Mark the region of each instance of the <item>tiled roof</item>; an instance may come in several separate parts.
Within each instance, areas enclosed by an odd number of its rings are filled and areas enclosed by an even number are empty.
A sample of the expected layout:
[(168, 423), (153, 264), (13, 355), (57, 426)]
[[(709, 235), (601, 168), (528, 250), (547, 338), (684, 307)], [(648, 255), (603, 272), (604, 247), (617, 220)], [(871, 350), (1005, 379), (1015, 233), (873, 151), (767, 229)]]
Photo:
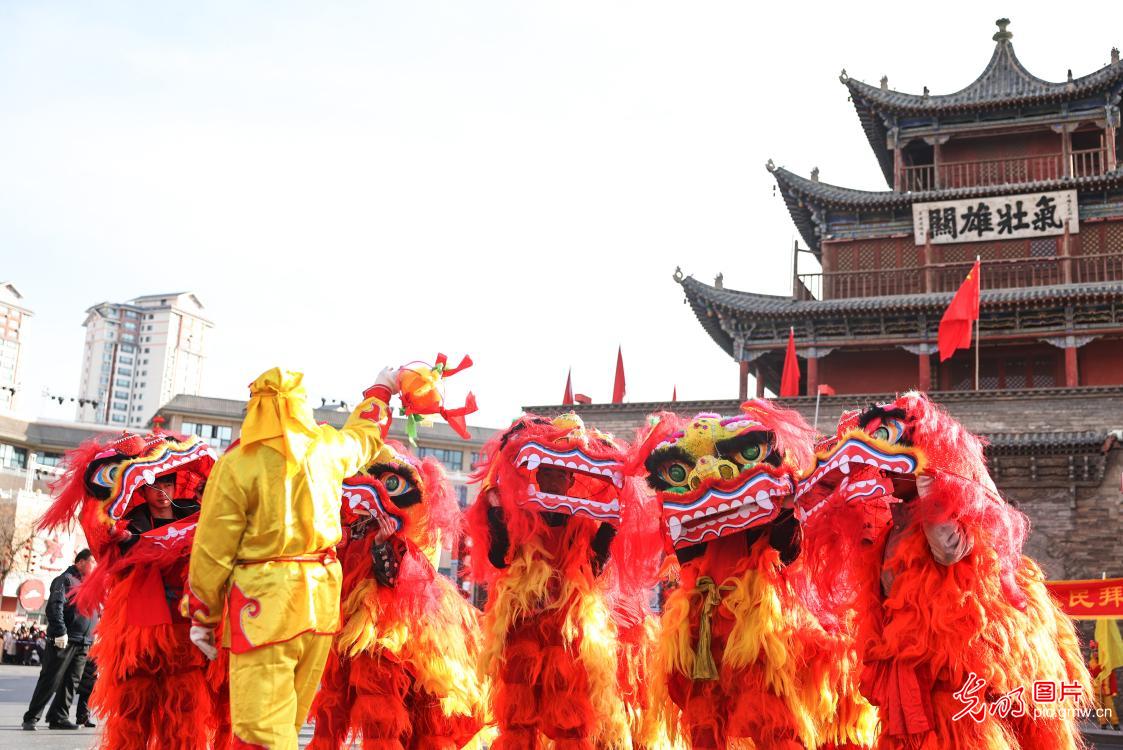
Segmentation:
[[(954, 296), (953, 292), (890, 295), (819, 300), (797, 300), (789, 296), (766, 295), (714, 287), (687, 276), (681, 283), (688, 299), (694, 298), (735, 311), (749, 312), (759, 316), (782, 317), (820, 316), (838, 312), (856, 311), (924, 311), (945, 309)], [(981, 290), (981, 307), (993, 307), (1037, 301), (1082, 301), (1115, 298), (1123, 299), (1123, 282), (1105, 282), (1094, 284), (1042, 286)]]
[[(845, 298), (825, 300), (798, 300), (790, 296), (768, 295), (715, 287), (686, 276), (680, 281), (687, 300), (701, 324), (719, 346), (732, 355), (733, 343), (731, 336), (721, 328), (716, 310), (738, 316), (789, 321), (798, 319), (819, 317), (842, 313), (921, 312), (939, 312), (945, 309), (953, 296), (953, 292)], [(1106, 282), (1095, 284), (1045, 286), (981, 290), (980, 303), (983, 309), (1036, 303), (1079, 302), (1116, 299), (1123, 302), (1123, 282)]]
[(984, 111), (1014, 110), (1087, 100), (1123, 88), (1123, 65), (1114, 55), (1111, 63), (1088, 75), (1068, 80), (1064, 82), (1048, 82), (1031, 74), (1017, 57), (1011, 42), (1012, 34), (1005, 30), (1008, 19), (999, 19), (1000, 31), (993, 36), (996, 45), (990, 61), (974, 82), (957, 92), (939, 95), (906, 93), (868, 84), (849, 77), (844, 70), (840, 79), (848, 89), (863, 129), (880, 165), (889, 186), (893, 185), (893, 154), (886, 144), (887, 128), (884, 116), (922, 117), (960, 114)]
[(50, 421), (29, 421), (7, 416), (0, 416), (0, 439), (30, 446), (34, 449), (58, 452), (73, 448), (87, 440), (121, 432), (121, 427), (85, 423)]
[(1123, 170), (1117, 170), (1106, 174), (1053, 180), (911, 192), (869, 191), (844, 187), (805, 178), (786, 169), (769, 164), (768, 168), (776, 180), (794, 222), (811, 249), (818, 253), (820, 246), (818, 232), (812, 217), (814, 208), (833, 208), (849, 210), (880, 210), (911, 207), (913, 203), (961, 199), (979, 196), (987, 196), (1066, 189), (1099, 190), (1123, 185)]
[(1036, 452), (1044, 448), (1097, 451), (1114, 443), (1114, 436), (1110, 433), (1099, 431), (1081, 431), (1075, 432), (994, 433), (985, 435), (988, 442), (988, 453), (1010, 455), (1025, 452)]
[(1012, 34), (1003, 30), (994, 35), (996, 45), (990, 61), (975, 81), (959, 91), (944, 95), (910, 94), (870, 85), (844, 75), (839, 76), (850, 91), (855, 103), (866, 102), (879, 111), (901, 114), (930, 114), (1019, 107), (1049, 102), (1077, 101), (1107, 90), (1116, 84), (1123, 82), (1123, 62), (1114, 62), (1090, 74), (1062, 82), (1050, 82), (1032, 75), (1017, 58), (1011, 40)]

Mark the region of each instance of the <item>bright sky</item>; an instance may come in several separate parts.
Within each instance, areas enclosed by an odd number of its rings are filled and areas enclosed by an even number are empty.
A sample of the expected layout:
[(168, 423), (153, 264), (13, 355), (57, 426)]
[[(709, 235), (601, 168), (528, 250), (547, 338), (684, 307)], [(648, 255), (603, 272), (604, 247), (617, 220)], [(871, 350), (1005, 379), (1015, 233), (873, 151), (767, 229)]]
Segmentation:
[(886, 188), (838, 72), (875, 84), (884, 73), (900, 91), (946, 93), (969, 84), (990, 58), (995, 18), (1011, 12), (1016, 52), (1034, 74), (1054, 81), (1106, 65), (1118, 28), (1059, 13), (1057, 3), (948, 2), (911, 10), (899, 4), (712, 2), (238, 2), (147, 3), (9, 2), (0, 7), (0, 276), (16, 283), (35, 314), (26, 351), (24, 411), (67, 418), (38, 397), (43, 390), (77, 394), (86, 307), (150, 293), (194, 290), (214, 320), (204, 393), (239, 398), (254, 375), (275, 364), (303, 370), (312, 396), (351, 399), (387, 364), (470, 352), (478, 366), (451, 380), (454, 400), (470, 385), (481, 402), (475, 424), (501, 425), (526, 404), (559, 402), (569, 366), (577, 389), (602, 402), (610, 397), (617, 345), (623, 345), (630, 400), (691, 399), (736, 397), (737, 367), (698, 325), (671, 276), (676, 266), (708, 282), (723, 271), (726, 287), (770, 293), (790, 292), (790, 249), (795, 229), (763, 166), (768, 158), (803, 175), (819, 165), (823, 181), (870, 189)]

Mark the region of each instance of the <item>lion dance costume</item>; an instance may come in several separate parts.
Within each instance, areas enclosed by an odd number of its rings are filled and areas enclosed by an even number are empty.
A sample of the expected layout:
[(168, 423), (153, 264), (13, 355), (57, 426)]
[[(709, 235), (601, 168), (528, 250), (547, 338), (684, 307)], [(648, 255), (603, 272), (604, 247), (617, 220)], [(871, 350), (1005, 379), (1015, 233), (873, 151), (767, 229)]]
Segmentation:
[[(629, 526), (633, 511), (641, 513), (642, 494), (624, 472), (625, 451), (611, 436), (587, 427), (571, 412), (552, 420), (527, 414), (484, 447), (484, 461), (473, 476), (482, 489), (469, 513), (473, 576), (487, 586), (488, 596), (483, 622), (485, 645), (479, 668), (491, 681), (491, 706), (500, 733), (493, 747), (499, 750), (530, 750), (547, 738), (555, 748), (622, 748), (641, 741), (636, 708), (626, 703), (639, 698), (633, 675), (621, 677), (621, 673), (642, 663), (634, 650), (621, 649), (616, 611), (625, 607), (613, 591), (625, 591), (631, 555), (613, 554), (613, 574), (604, 571), (617, 529)], [(641, 644), (645, 630), (642, 613), (628, 618), (627, 631)]]
[(653, 415), (649, 432), (638, 444), (633, 466), (644, 471), (661, 504), (666, 547), (678, 558), (679, 584), (665, 599), (657, 676), (670, 718), (677, 716), (678, 732), (695, 748), (754, 747), (764, 749), (838, 746), (870, 740), (875, 719), (871, 708), (858, 695), (849, 638), (807, 599), (799, 572), (800, 529), (792, 510), (797, 474), (812, 458), (812, 432), (800, 416), (759, 399), (745, 403), (737, 416), (701, 414), (688, 421), (669, 413)]
[(346, 542), (341, 555), (343, 574), (342, 632), (338, 635), (313, 708), (315, 736), (308, 750), (336, 750), (347, 747), (351, 733), (362, 735), (362, 748), (391, 750), (409, 747), (430, 750), (462, 747), (483, 727), (486, 700), (475, 670), (481, 643), (476, 611), (460, 594), (453, 583), (435, 570), (433, 559), (443, 547), (451, 547), (459, 535), (461, 517), (452, 489), (439, 462), (435, 458), (415, 459), (400, 444), (388, 443), (386, 456), (342, 484)]
[(218, 461), (207, 485), (190, 562), (189, 589), (181, 605), (203, 634), (224, 619), (230, 647), (230, 695), (233, 747), (296, 750), (298, 730), (305, 720), (339, 624), (341, 571), (334, 549), (341, 539), (340, 500), (342, 482), (364, 467), (390, 456), (383, 443), (383, 433), (389, 424), (393, 379), (389, 376), (364, 393), (364, 398), (341, 430), (315, 424), (302, 384), (302, 375), (274, 368), (254, 380), (239, 443)]
[[(217, 668), (208, 675), (208, 663), (188, 639), (189, 621), (178, 613), (176, 603), (184, 590), (188, 560), (196, 528), (195, 497), (214, 464), (214, 453), (196, 437), (180, 438), (167, 432), (142, 436), (128, 433), (109, 444), (90, 441), (66, 455), (66, 472), (54, 488), (59, 494), (40, 524), (52, 529), (68, 524), (75, 514), (100, 566), (80, 587), (76, 603), (87, 612), (105, 606), (90, 657), (97, 661), (99, 676), (90, 699), (91, 708), (105, 718), (99, 745), (108, 750), (145, 750), (153, 747), (187, 750), (224, 746), (221, 694), (223, 678)], [(138, 521), (149, 521), (142, 487), (174, 480), (174, 497), (188, 513), (161, 526)]]
[[(862, 691), (880, 710), (879, 748), (1013, 750), (1069, 750), (1083, 746), (1072, 712), (1090, 700), (1089, 681), (1072, 622), (1047, 594), (1040, 568), (1021, 552), (1028, 526), (1025, 516), (1001, 499), (987, 471), (981, 441), (921, 394), (910, 392), (892, 402), (843, 416), (833, 444), (822, 451), (801, 486), (799, 502), (810, 540), (831, 539), (810, 554), (819, 564), (837, 571), (835, 586), (857, 615), (858, 643), (864, 663)], [(1037, 700), (1035, 682), (1051, 683), (1057, 701)]]

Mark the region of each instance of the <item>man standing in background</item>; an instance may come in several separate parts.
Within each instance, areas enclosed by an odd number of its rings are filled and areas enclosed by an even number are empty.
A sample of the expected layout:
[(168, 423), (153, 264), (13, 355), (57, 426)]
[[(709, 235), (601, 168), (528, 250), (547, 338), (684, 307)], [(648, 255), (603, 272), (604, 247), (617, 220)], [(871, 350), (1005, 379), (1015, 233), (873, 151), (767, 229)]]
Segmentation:
[(46, 609), (48, 624), (42, 668), (28, 709), (23, 718), (22, 729), (33, 732), (48, 701), (53, 697), (47, 716), (50, 729), (77, 730), (78, 725), (69, 721), (70, 706), (83, 673), (98, 617), (87, 617), (81, 614), (72, 600), (74, 588), (97, 567), (91, 550), (84, 549), (77, 554), (74, 564), (52, 581)]

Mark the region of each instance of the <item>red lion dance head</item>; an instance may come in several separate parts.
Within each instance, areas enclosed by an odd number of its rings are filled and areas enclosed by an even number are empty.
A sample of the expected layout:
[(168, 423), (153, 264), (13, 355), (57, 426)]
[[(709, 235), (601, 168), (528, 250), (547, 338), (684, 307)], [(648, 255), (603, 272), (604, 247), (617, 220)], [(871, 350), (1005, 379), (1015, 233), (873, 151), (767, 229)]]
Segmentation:
[[(610, 526), (620, 530), (611, 546), (619, 586), (626, 580), (637, 583), (654, 577), (654, 555), (650, 545), (652, 522), (641, 484), (626, 471), (627, 446), (610, 435), (585, 425), (580, 417), (571, 412), (550, 419), (529, 413), (483, 447), (483, 461), (471, 477), (480, 484), (481, 496), (494, 498), (502, 510), (512, 549), (518, 549), (548, 528), (565, 524), (572, 541), (587, 544), (599, 527)], [(476, 502), (469, 517), (474, 539), (487, 539), (487, 502)], [(472, 554), (473, 575), (479, 580), (490, 580), (499, 572), (489, 564), (484, 554)]]
[[(69, 525), (76, 516), (99, 566), (94, 576), (84, 584), (79, 603), (84, 607), (96, 606), (104, 594), (110, 565), (120, 557), (118, 543), (127, 538), (128, 514), (145, 503), (140, 488), (174, 478), (173, 499), (196, 498), (215, 462), (214, 451), (196, 436), (179, 437), (170, 433), (126, 434), (108, 443), (92, 440), (67, 453), (64, 459), (65, 473), (51, 488), (57, 497), (39, 521), (40, 528), (53, 529)], [(187, 541), (188, 532), (181, 533), (182, 538), (173, 538), (178, 532), (174, 526), (160, 531), (169, 545)]]
[[(815, 465), (799, 484), (798, 505), (805, 520), (833, 506), (832, 523), (859, 518), (880, 504), (914, 501), (916, 520), (932, 524), (955, 519), (984, 537), (978, 540), (996, 553), (1002, 570), (1003, 587), (1013, 603), (1023, 601), (1013, 579), (1028, 529), (1027, 518), (1001, 498), (987, 470), (983, 441), (922, 394), (909, 391), (890, 403), (872, 405), (862, 412), (846, 412), (840, 421), (835, 442), (817, 455)], [(930, 478), (930, 485), (924, 493), (918, 492), (918, 476)], [(844, 503), (855, 513), (840, 512), (839, 503)]]
[(372, 464), (343, 483), (343, 520), (354, 529), (362, 529), (368, 522), (391, 532), (391, 536), (407, 541), (430, 554), (439, 547), (453, 545), (459, 534), (460, 514), (454, 493), (448, 482), (443, 466), (433, 457), (419, 459), (407, 451), (403, 445), (395, 441), (387, 441), (390, 457)]
[(655, 490), (662, 510), (662, 526), (667, 550), (681, 550), (777, 521), (795, 494), (797, 476), (811, 458), (812, 432), (799, 415), (760, 399), (743, 403), (740, 414), (728, 418), (705, 412), (688, 421), (671, 413), (660, 413), (640, 446), (633, 463), (642, 462), (649, 485)]

